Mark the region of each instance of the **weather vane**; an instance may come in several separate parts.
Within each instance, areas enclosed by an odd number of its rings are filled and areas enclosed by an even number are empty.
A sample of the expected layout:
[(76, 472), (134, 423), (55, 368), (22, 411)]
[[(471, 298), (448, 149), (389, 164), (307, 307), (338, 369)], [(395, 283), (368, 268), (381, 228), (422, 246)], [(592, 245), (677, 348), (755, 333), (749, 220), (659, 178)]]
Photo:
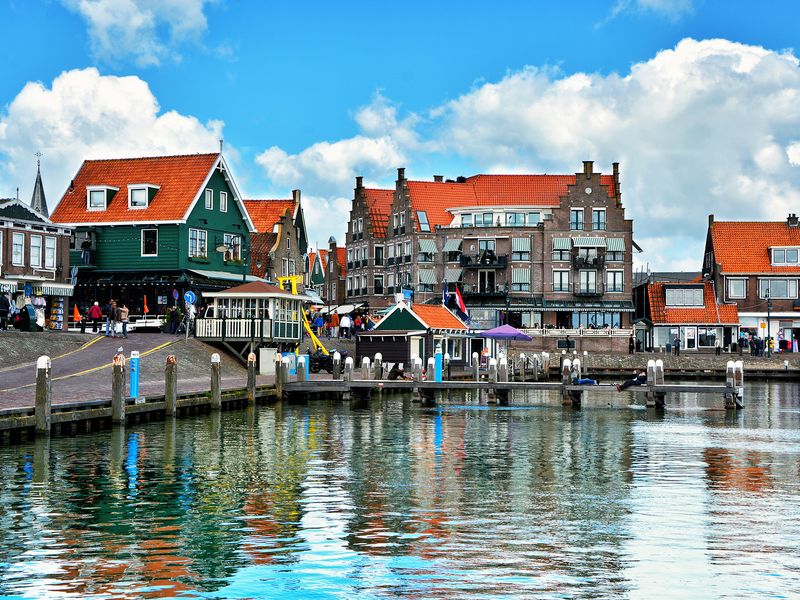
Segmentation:
[(37, 167), (41, 166), (40, 165), (40, 159), (43, 155), (44, 154), (39, 151), (38, 150), (35, 154), (36, 157), (37, 155)]

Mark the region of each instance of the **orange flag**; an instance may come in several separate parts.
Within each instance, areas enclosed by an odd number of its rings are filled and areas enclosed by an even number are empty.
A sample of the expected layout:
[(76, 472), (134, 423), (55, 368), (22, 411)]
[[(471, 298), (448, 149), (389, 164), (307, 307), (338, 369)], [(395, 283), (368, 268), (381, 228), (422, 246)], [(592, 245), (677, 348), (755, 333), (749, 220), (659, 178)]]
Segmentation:
[(149, 313), (149, 309), (147, 303), (146, 295), (144, 296), (143, 297), (143, 314), (147, 314)]
[(80, 312), (78, 308), (77, 304), (75, 304), (73, 314), (75, 324), (76, 323), (80, 322), (81, 318)]

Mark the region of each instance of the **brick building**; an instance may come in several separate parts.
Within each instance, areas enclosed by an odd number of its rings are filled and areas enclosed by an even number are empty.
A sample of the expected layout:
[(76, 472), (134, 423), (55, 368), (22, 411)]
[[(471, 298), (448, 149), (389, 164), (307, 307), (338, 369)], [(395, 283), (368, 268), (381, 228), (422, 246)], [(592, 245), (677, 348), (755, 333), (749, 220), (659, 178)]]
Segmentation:
[(800, 277), (800, 226), (796, 214), (790, 214), (785, 221), (771, 222), (747, 222), (715, 221), (713, 215), (709, 215), (703, 272), (714, 286), (716, 296), (720, 302), (733, 303), (737, 306), (741, 330), (745, 333), (762, 337), (773, 336), (776, 348), (790, 349), (793, 341), (800, 338), (800, 297), (798, 293), (798, 281)]
[(376, 307), (392, 304), (397, 293), (412, 294), (415, 302), (435, 302), (442, 297), (443, 286), (461, 291), (475, 327), (490, 327), (504, 321), (519, 327), (628, 327), (632, 317), (632, 249), (637, 248), (632, 238), (632, 220), (626, 219), (620, 193), (618, 164), (610, 176), (595, 172), (591, 161), (584, 161), (583, 171), (572, 175), (478, 175), (446, 181), (438, 175), (431, 181), (407, 180), (401, 167), (393, 190), (365, 188), (361, 177), (357, 177), (346, 242), (347, 256), (346, 294), (348, 301)]
[(345, 279), (346, 275), (345, 258), (345, 248), (337, 246), (335, 238), (331, 237), (329, 241), (329, 249), (320, 248), (316, 252), (312, 251), (308, 253), (306, 260), (305, 284), (307, 289), (312, 289), (318, 293), (325, 303), (333, 307), (345, 303)]

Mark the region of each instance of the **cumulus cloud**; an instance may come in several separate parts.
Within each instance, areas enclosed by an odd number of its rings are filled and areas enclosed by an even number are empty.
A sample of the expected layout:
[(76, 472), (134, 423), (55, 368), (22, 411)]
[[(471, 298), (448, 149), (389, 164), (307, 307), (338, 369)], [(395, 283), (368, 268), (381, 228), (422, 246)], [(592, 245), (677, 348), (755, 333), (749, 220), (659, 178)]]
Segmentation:
[(0, 118), (0, 196), (9, 196), (16, 186), (21, 187), (21, 197), (27, 200), (32, 190), (36, 169), (34, 152), (43, 151), (43, 179), (51, 210), (84, 159), (217, 151), (223, 128), (221, 120), (202, 123), (196, 118), (173, 111), (161, 112), (159, 105), (146, 82), (134, 76), (125, 77), (103, 76), (94, 68), (64, 72), (54, 79), (50, 87), (40, 83), (27, 83)]
[(61, 0), (69, 9), (78, 14), (86, 21), (92, 50), (96, 58), (112, 63), (131, 60), (140, 67), (157, 66), (168, 59), (179, 60), (180, 56), (175, 47), (188, 40), (197, 39), (206, 31), (207, 22), (203, 9), (208, 0)]
[(692, 13), (694, 9), (694, 4), (693, 0), (617, 0), (612, 7), (608, 16), (595, 26), (601, 27), (617, 17), (621, 14), (626, 13), (632, 13), (645, 14), (650, 13), (658, 15), (674, 22), (687, 15)]

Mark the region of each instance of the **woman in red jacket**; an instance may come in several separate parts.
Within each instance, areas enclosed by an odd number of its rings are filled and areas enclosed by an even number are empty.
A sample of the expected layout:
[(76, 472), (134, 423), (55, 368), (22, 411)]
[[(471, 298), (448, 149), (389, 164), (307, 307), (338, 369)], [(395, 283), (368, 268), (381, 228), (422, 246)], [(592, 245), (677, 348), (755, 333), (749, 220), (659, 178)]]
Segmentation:
[(94, 302), (94, 303), (89, 309), (87, 313), (87, 318), (92, 320), (92, 332), (97, 334), (98, 328), (98, 324), (103, 317), (102, 311), (100, 307), (98, 302)]

